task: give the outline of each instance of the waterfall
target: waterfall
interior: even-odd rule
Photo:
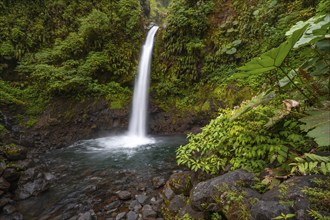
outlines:
[[[129,136],[145,137],[146,135],[147,125],[146,127],[147,121],[148,93],[150,81],[150,74],[152,53],[154,42],[154,38],[157,31],[159,27],[155,26],[149,30],[141,55],[139,63],[138,75],[135,81],[133,100],[132,113],[129,124]]]

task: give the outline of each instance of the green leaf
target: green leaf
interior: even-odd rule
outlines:
[[[311,137],[316,141],[319,146],[329,146],[330,144],[330,112],[329,110],[327,111],[316,111],[310,112],[310,116],[305,117],[299,120],[301,121],[305,123],[306,123],[306,125],[302,125],[301,128],[302,129],[306,131],[309,131],[307,135]]]
[[[226,54],[231,55],[237,52],[237,49],[234,47],[228,50],[226,50]]]
[[[280,80],[279,81],[279,85],[281,88],[285,86],[291,82],[290,80],[291,79],[291,80],[295,78],[297,74],[296,73],[294,70],[291,70],[288,74],[288,76],[291,78],[289,79],[287,76],[283,78]]]
[[[271,49],[271,50],[263,54],[259,57],[253,59],[242,67],[238,68],[238,70],[243,71],[244,71],[249,74],[254,74],[267,72],[271,70],[275,69],[281,66],[281,65],[293,47],[294,45],[299,39],[305,30],[306,26],[300,29],[299,29],[292,33],[291,37],[286,41],[282,43],[279,47]]]

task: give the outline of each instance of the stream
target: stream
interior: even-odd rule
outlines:
[[[98,217],[113,217],[111,210],[107,209],[107,205],[115,200],[117,191],[127,190],[132,193],[132,196],[142,193],[150,197],[158,195],[158,191],[153,188],[152,181],[154,177],[168,178],[177,167],[175,159],[175,150],[186,141],[184,136],[161,136],[144,138],[144,139],[125,136],[114,136],[110,137],[91,140],[80,141],[66,148],[52,151],[44,155],[42,159],[48,166],[49,171],[53,175],[55,180],[49,190],[36,197],[19,202],[18,209],[23,215],[25,219],[68,219],[90,210]],[[127,207],[123,204],[117,211],[127,211]]]

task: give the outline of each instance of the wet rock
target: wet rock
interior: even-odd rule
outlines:
[[[12,145],[14,146],[6,146],[4,149],[4,153],[7,158],[12,161],[21,160],[22,160],[26,159],[27,155],[27,151],[25,147],[17,145]]]
[[[7,181],[12,182],[16,181],[17,180],[20,178],[21,173],[14,168],[6,168],[3,174],[3,176]]]
[[[139,216],[138,215],[138,214],[133,211],[130,211],[128,212],[126,218],[127,216],[127,220],[137,220]]]
[[[169,210],[169,211],[177,213],[175,212],[177,212],[186,205],[185,201],[185,197],[182,195],[177,195],[170,201],[169,208],[168,206]]]
[[[18,182],[18,187],[16,191],[15,192],[17,198],[20,199],[25,199],[30,197],[31,196],[35,196],[43,192],[49,188],[50,184],[55,178],[56,177],[48,172],[47,171],[46,167],[42,165],[41,165],[37,167],[30,168],[21,173],[21,176]]]
[[[17,212],[14,213],[13,212],[10,216],[9,214],[9,219],[12,220],[23,220],[23,215],[21,213]]]
[[[167,198],[168,200],[172,199],[175,195],[174,191],[172,189],[169,184],[166,184],[166,185],[163,190],[162,192],[166,200]]]
[[[6,205],[12,201],[8,198],[0,198],[0,208],[5,206]]]
[[[160,187],[164,186],[166,182],[165,178],[161,177],[154,177],[152,180],[153,186],[155,189],[159,189]]]
[[[122,204],[121,201],[117,200],[112,202],[104,208],[107,210],[112,210],[117,208]]]
[[[158,199],[157,201],[157,199],[153,197],[150,201],[151,205],[154,211],[155,210],[157,212],[161,212],[161,206],[163,202],[163,199]]]
[[[142,211],[142,215],[144,219],[152,218],[156,218],[157,217],[157,213],[154,211],[150,205],[145,205],[144,207],[143,205]]]
[[[326,176],[318,175],[310,175],[308,176],[296,176],[289,179],[285,181],[278,186],[262,195],[262,200],[267,201],[275,201],[279,203],[284,203],[290,201],[291,205],[295,212],[301,210],[310,210],[310,202],[307,196],[302,190],[307,187],[312,188],[318,186],[313,180],[317,179],[320,180],[328,181]]]
[[[142,208],[142,206],[137,200],[133,200],[133,202],[132,200],[129,206],[129,209],[135,211],[135,212],[139,212]]]
[[[37,180],[30,182],[28,182],[24,184],[20,184],[17,190],[16,191],[16,195],[18,199],[24,199],[28,198],[32,196],[35,196],[49,188],[49,184],[46,180],[42,179],[37,179]]]
[[[281,213],[286,213],[284,214],[292,213],[292,211],[289,206],[282,205],[275,201],[260,201],[252,207],[251,212],[253,219],[263,220],[267,220],[272,219],[276,217],[281,215]]]
[[[205,204],[207,204],[207,211],[220,211],[221,208],[219,202],[215,202],[215,198],[222,200],[222,204],[225,204],[227,199],[227,191],[232,191],[236,193],[243,192],[239,194],[245,198],[249,200],[251,194],[260,195],[255,191],[249,188],[246,192],[242,186],[247,185],[251,185],[255,176],[251,173],[249,173],[243,170],[237,170],[230,172],[218,177],[216,177],[206,181],[198,183],[194,188],[191,193],[190,199],[192,207],[197,211],[201,211],[205,210]],[[254,193],[250,192],[254,191]]]
[[[191,172],[185,171],[187,172],[181,172],[172,174],[169,180],[169,184],[174,192],[176,193],[174,194],[183,194],[186,196],[188,196],[192,187],[192,183],[191,181],[192,179]]]
[[[3,207],[3,212],[5,215],[9,215],[15,212],[16,210],[16,208],[12,205],[9,204]]]
[[[7,180],[2,177],[0,177],[0,190],[7,191],[8,191],[9,187],[10,189],[10,184]]]
[[[6,168],[6,163],[2,162],[0,162],[0,176],[1,176]]]
[[[147,203],[148,197],[146,195],[140,194],[141,195],[136,195],[135,197],[138,202],[143,205]]]
[[[117,194],[119,198],[119,199],[123,200],[127,200],[131,199],[131,193],[128,191],[119,191]]]
[[[202,212],[195,211],[190,205],[188,205],[180,209],[179,213],[178,214],[179,217],[183,218],[183,216],[187,214],[193,218],[194,219],[205,219],[205,214]]]
[[[125,219],[126,213],[127,212],[123,212],[119,213],[116,217],[115,220],[120,220]]]

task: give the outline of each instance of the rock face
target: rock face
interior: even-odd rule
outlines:
[[[23,172],[20,178],[18,183],[18,187],[16,191],[16,197],[19,199],[24,199],[37,195],[42,192],[48,189],[49,187],[50,182],[55,178],[52,174],[48,173],[46,167],[41,165],[41,166],[30,168]]]
[[[197,211],[216,211],[221,208],[221,204],[215,201],[218,199],[224,199],[227,195],[229,191],[241,192],[244,196],[248,198],[253,193],[257,195],[259,193],[255,192],[252,193],[239,186],[251,185],[255,176],[252,174],[242,170],[235,170],[237,171],[230,172],[218,177],[209,180],[204,182],[198,183],[193,189],[190,196],[191,200],[191,204],[193,208]],[[209,205],[205,207],[205,203]]]
[[[318,207],[326,216],[330,215],[330,210],[327,198],[323,198],[323,201],[318,201],[305,193],[315,191],[315,196],[320,189],[313,187],[322,187],[326,190],[330,191],[330,178],[320,175],[316,175],[297,177],[293,177],[285,181],[278,186],[262,195],[250,187],[254,184],[255,175],[243,170],[235,170],[214,178],[198,183],[192,188],[188,194],[183,190],[176,184],[170,182],[178,178],[178,174],[172,175],[162,191],[164,201],[163,208],[166,219],[179,219],[188,214],[194,219],[205,219],[209,213],[219,213],[228,220],[245,219],[269,220],[282,215],[293,214],[295,219],[302,220],[308,220],[313,218],[307,212],[313,208]],[[189,171],[180,175],[189,175]]]

